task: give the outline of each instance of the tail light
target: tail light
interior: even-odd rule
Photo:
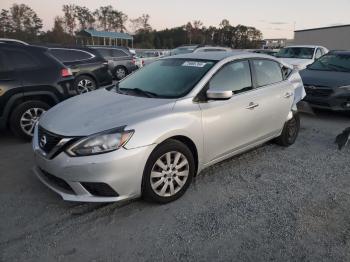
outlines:
[[[61,77],[68,77],[72,76],[72,73],[70,69],[68,68],[63,68],[61,71]]]
[[[142,58],[142,66],[146,65],[145,64],[145,62]]]
[[[131,62],[133,62],[131,63],[135,65],[136,63],[136,59],[134,57]]]

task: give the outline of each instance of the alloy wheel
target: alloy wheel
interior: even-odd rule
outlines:
[[[28,135],[31,136],[33,136],[35,126],[39,120],[41,116],[45,111],[43,108],[31,108],[26,111],[25,111],[21,117],[20,122],[20,126],[23,132]]]
[[[94,90],[95,88],[95,87],[92,81],[88,79],[83,79],[79,81],[77,87],[77,92],[80,94],[86,93]]]
[[[115,74],[116,74],[117,79],[119,79],[119,80],[124,78],[126,76],[126,72],[125,69],[121,68],[119,68],[117,69]]]
[[[178,193],[185,185],[189,175],[189,163],[185,155],[181,153],[176,151],[171,151],[173,152],[168,152],[161,156],[155,163],[152,169],[150,177],[151,186],[154,192],[158,195],[162,197],[170,197]]]

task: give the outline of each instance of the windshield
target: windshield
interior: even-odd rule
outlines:
[[[327,54],[322,57],[308,67],[308,69],[326,71],[333,71],[350,72],[350,55],[344,54]]]
[[[276,55],[276,57],[282,58],[286,58],[305,59],[313,59],[314,52],[315,48],[297,47],[287,47],[289,48],[284,48],[279,51]]]
[[[143,68],[121,81],[116,88],[116,91],[124,94],[147,97],[168,98],[178,98],[183,96],[190,92],[193,88],[201,79],[214,65],[216,61],[212,61],[193,59],[184,59],[173,58],[169,59],[159,60]]]
[[[171,52],[172,55],[184,54],[191,53],[198,47],[196,46],[187,46],[183,47],[179,47],[175,49],[174,48]]]

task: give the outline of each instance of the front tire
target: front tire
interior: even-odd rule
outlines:
[[[181,197],[186,191],[191,183],[195,170],[195,164],[193,154],[186,145],[176,140],[168,140],[157,147],[150,156],[147,162],[144,170],[142,186],[142,194],[145,199],[155,202],[162,203],[169,203]]]
[[[298,113],[294,113],[296,114],[293,114],[293,118],[287,121],[285,124],[281,134],[275,141],[278,145],[286,147],[288,147],[294,144],[298,136],[300,128],[300,118]]]
[[[17,106],[12,113],[10,119],[10,127],[12,131],[16,136],[28,141],[32,139],[34,131],[34,127],[39,120],[42,114],[50,108],[48,104],[41,101],[27,101]]]

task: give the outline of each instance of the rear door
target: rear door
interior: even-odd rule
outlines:
[[[255,109],[256,115],[255,123],[256,123],[255,128],[256,132],[255,136],[262,139],[277,135],[283,127],[289,113],[292,107],[294,96],[294,90],[292,85],[284,78],[281,64],[273,60],[265,59],[252,59],[251,63],[253,71],[254,86],[254,90],[256,97],[256,102],[259,106]]]

